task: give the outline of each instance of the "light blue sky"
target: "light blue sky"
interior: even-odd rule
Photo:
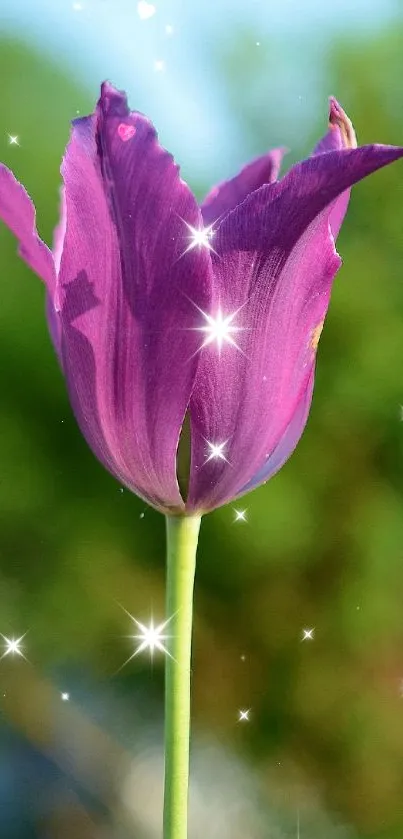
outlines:
[[[228,165],[240,163],[229,141],[235,129],[233,107],[229,107],[225,83],[210,55],[231,52],[231,42],[245,37],[246,48],[259,50],[261,72],[276,54],[276,78],[272,82],[279,92],[278,99],[291,114],[305,109],[305,101],[316,106],[315,81],[320,72],[320,63],[336,36],[342,32],[358,38],[401,17],[399,0],[338,0],[332,3],[325,0],[248,0],[160,0],[155,0],[156,13],[147,20],[141,20],[137,12],[137,0],[81,0],[81,9],[74,9],[74,0],[0,0],[0,30],[21,37],[35,44],[39,50],[69,67],[69,71],[97,97],[99,81],[106,77],[128,92],[131,106],[147,113],[156,124],[165,145],[175,151],[175,155],[201,177],[221,175],[218,168],[223,159],[223,148],[228,147]],[[155,69],[155,61],[166,62],[162,72]],[[258,108],[260,101],[255,88],[251,94]],[[165,25],[173,26],[173,34],[166,34]],[[244,89],[240,94],[240,103],[249,93]]]

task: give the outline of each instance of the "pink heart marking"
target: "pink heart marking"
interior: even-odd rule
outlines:
[[[136,128],[132,125],[128,125],[123,123],[120,123],[117,130],[119,136],[121,140],[125,142],[129,140],[133,137],[136,132]]]

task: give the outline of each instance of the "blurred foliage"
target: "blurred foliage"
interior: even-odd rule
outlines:
[[[399,839],[403,834],[403,697],[403,432],[401,423],[403,338],[403,172],[398,163],[356,186],[338,247],[345,263],[337,279],[320,347],[314,403],[307,429],[295,455],[276,478],[247,498],[248,524],[234,524],[231,507],[207,516],[202,527],[195,599],[193,713],[195,730],[215,738],[251,764],[269,801],[282,800],[285,813],[316,806],[317,798],[360,838]],[[164,614],[164,521],[118,485],[95,460],[77,429],[43,320],[44,290],[17,256],[14,237],[0,228],[0,338],[2,399],[0,407],[0,630],[7,636],[27,634],[25,643],[30,665],[7,657],[0,663],[3,692],[11,706],[3,712],[29,737],[42,720],[18,722],[18,707],[32,695],[15,673],[31,666],[61,690],[69,690],[102,725],[110,691],[119,699],[123,723],[115,730],[122,744],[140,707],[142,728],[162,716],[162,666],[141,657],[116,673],[131,652],[130,623],[118,603],[140,619]],[[71,117],[91,110],[94,102],[56,67],[17,43],[1,43],[0,70],[3,78],[1,155],[36,201],[39,231],[50,244],[57,214],[60,163]],[[319,93],[335,92],[354,120],[360,141],[403,142],[402,31],[391,31],[371,39],[334,44]],[[268,113],[253,102],[248,115],[245,96],[237,141],[247,151],[252,135],[256,153],[281,141],[281,111],[272,127]],[[228,98],[235,108],[240,87],[255,71],[256,53],[248,50],[240,38],[216,71],[227,75]],[[238,707],[252,707],[251,725],[237,726]],[[312,132],[312,145],[325,128],[325,113],[318,113]],[[309,147],[300,148],[297,124],[291,158],[309,153]],[[304,626],[315,627],[315,641],[300,643]],[[21,147],[8,145],[7,133],[19,135]],[[25,830],[17,836],[65,835]],[[220,786],[219,765],[213,762],[209,770]],[[6,755],[11,730],[2,729]],[[334,836],[326,826],[318,836]],[[22,798],[30,783],[24,776]]]

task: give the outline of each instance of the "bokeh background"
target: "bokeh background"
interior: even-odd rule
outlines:
[[[248,523],[235,523],[231,506],[209,515],[203,523],[196,580],[193,669],[192,839],[334,839],[402,839],[403,830],[403,167],[397,163],[356,187],[338,247],[343,259],[319,351],[316,389],[309,424],[295,454],[277,477],[244,500]],[[7,839],[155,839],[159,836],[162,798],[163,657],[138,656],[120,669],[134,649],[134,626],[119,604],[142,621],[164,616],[164,519],[122,488],[100,467],[77,430],[45,325],[43,285],[17,257],[14,238],[0,226],[0,632],[13,639],[23,635],[24,658],[7,656],[0,661],[0,833]],[[0,158],[14,170],[36,202],[39,231],[49,244],[57,217],[60,160],[69,132],[69,120],[92,109],[104,77],[128,91],[131,104],[154,119],[163,142],[182,165],[182,173],[201,198],[213,181],[232,175],[250,157],[280,143],[291,148],[285,166],[308,153],[326,127],[328,93],[335,93],[353,118],[360,142],[403,143],[403,10],[400,2],[289,0],[279,4],[238,0],[155,2],[155,13],[142,20],[135,2],[124,0],[2,0],[0,8]],[[238,722],[239,709],[250,708],[250,722]],[[302,641],[303,628],[314,628],[313,640]]]

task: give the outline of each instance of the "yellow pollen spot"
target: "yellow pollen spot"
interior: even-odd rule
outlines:
[[[310,346],[315,352],[317,349],[320,337],[322,332],[324,321],[322,320],[323,321],[319,322],[317,326],[312,330],[310,342]]]

